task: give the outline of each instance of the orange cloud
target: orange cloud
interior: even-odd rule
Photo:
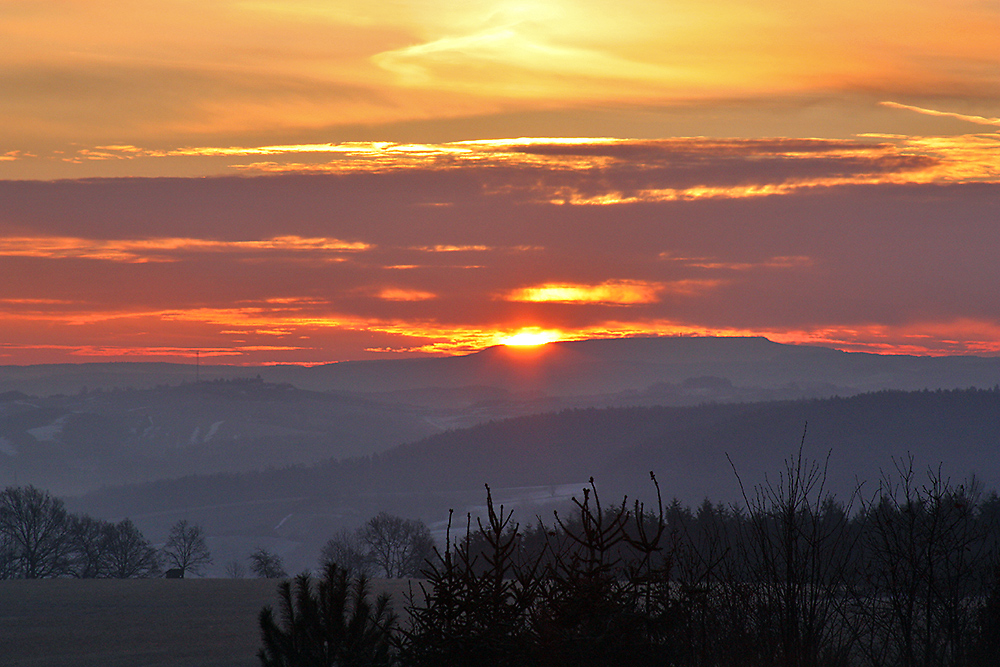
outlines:
[[[89,358],[145,358],[181,359],[192,358],[196,349],[204,356],[230,357],[238,363],[274,363],[276,356],[299,364],[331,361],[328,341],[351,335],[382,341],[378,346],[367,345],[350,355],[355,359],[365,350],[369,358],[388,355],[448,355],[469,353],[486,347],[520,341],[565,340],[661,335],[714,336],[763,336],[778,342],[822,345],[850,351],[931,355],[958,354],[1000,354],[1000,323],[968,318],[913,322],[893,325],[879,324],[821,325],[805,328],[706,326],[671,319],[603,320],[570,328],[539,325],[486,326],[423,320],[362,317],[335,314],[307,315],[293,309],[275,310],[262,307],[204,308],[150,312],[33,313],[8,320],[17,330],[31,331],[32,323],[44,326],[40,331],[54,331],[52,325],[75,325],[77,344],[36,341],[14,342],[12,327],[0,349],[0,356],[44,359]],[[185,344],[151,344],[134,340],[151,336],[161,341],[180,336]],[[115,340],[91,341],[93,328],[99,338],[110,338],[101,332],[116,331]],[[193,331],[199,332],[197,342],[189,342]],[[229,337],[229,344],[218,344]]]
[[[438,298],[435,294],[430,292],[412,289],[394,288],[385,288],[378,292],[378,298],[389,301],[423,301]]]
[[[439,152],[434,146],[389,144],[334,156],[349,167],[326,175],[169,179],[96,179],[48,182],[0,181],[0,257],[4,342],[66,344],[125,349],[229,346],[239,363],[266,360],[269,343],[282,348],[271,360],[312,362],[384,354],[455,354],[502,342],[525,328],[559,332],[561,338],[673,334],[752,334],[859,349],[949,349],[990,350],[990,331],[955,325],[959,317],[987,321],[998,317],[989,287],[997,283],[995,207],[1000,179],[1000,134],[948,137],[875,136],[847,141],[804,139],[683,139],[661,140],[520,139],[470,142]],[[106,144],[102,150],[135,156],[139,148]],[[922,322],[930,338],[919,338],[912,322]],[[224,161],[227,156],[187,156]]]
[[[790,139],[723,139],[693,138],[642,140],[599,138],[524,138],[464,141],[433,144],[411,144],[384,141],[242,147],[197,147],[169,150],[152,150],[120,145],[85,149],[66,159],[80,160],[95,152],[103,160],[118,158],[129,161],[220,160],[218,169],[233,169],[252,174],[295,173],[388,173],[404,171],[470,170],[482,177],[485,194],[529,193],[535,201],[584,205],[615,205],[648,202],[722,198],[748,198],[789,194],[803,189],[858,184],[948,182],[997,179],[996,137],[977,135],[947,137],[890,135],[869,133],[852,140]],[[412,203],[423,208],[453,206],[456,202],[444,198]],[[245,157],[265,155],[275,159],[246,163]],[[523,178],[511,179],[499,174],[519,170]],[[989,118],[968,116],[990,122]]]
[[[281,236],[268,239],[253,241],[219,241],[191,238],[116,239],[106,240],[71,237],[0,237],[0,256],[59,259],[74,258],[134,263],[179,261],[171,253],[182,252],[232,252],[269,250],[303,252],[354,252],[372,249],[370,244],[323,238],[304,238],[296,236]]]
[[[37,157],[36,155],[22,150],[11,150],[4,153],[0,153],[0,161],[8,161],[12,162],[17,160],[21,160],[28,158]]]
[[[562,303],[580,303],[626,305],[653,303],[659,301],[659,295],[667,286],[663,284],[638,281],[607,281],[597,285],[589,285],[565,283],[551,283],[514,290],[506,294],[503,298],[510,301]]]
[[[667,252],[663,252],[658,255],[660,259],[679,263],[691,267],[715,270],[744,271],[762,268],[771,269],[780,269],[804,267],[812,265],[815,260],[806,256],[776,256],[762,262],[725,262],[706,257],[676,257]]]
[[[424,252],[482,252],[494,249],[485,245],[452,245],[440,244],[433,246],[419,246],[411,249]]]

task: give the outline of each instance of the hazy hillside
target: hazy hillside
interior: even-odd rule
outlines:
[[[842,498],[850,493],[859,479],[873,492],[880,472],[912,454],[919,470],[941,463],[945,474],[960,480],[974,473],[990,487],[1000,481],[1000,390],[963,390],[959,391],[882,392],[845,398],[753,404],[574,410],[511,419],[443,433],[371,457],[241,475],[204,476],[103,491],[70,501],[73,509],[107,517],[130,515],[154,537],[179,516],[202,520],[213,534],[250,542],[267,538],[305,565],[336,526],[357,523],[379,509],[440,522],[451,507],[461,511],[482,502],[484,482],[492,485],[503,502],[528,506],[525,519],[561,500],[593,475],[607,500],[649,492],[648,471],[655,470],[665,494],[695,505],[707,496],[715,501],[737,502],[741,495],[728,455],[748,488],[780,473],[784,459],[796,451],[807,421],[806,454],[823,460],[831,449],[829,485]]]
[[[321,393],[300,390],[288,385],[246,379],[195,383],[141,390],[92,390],[68,396],[32,397],[15,391],[0,395],[0,485],[30,483],[57,493],[76,493],[106,485],[181,476],[194,473],[238,472],[368,454],[439,431],[430,411],[344,393]]]
[[[551,397],[641,391],[656,383],[679,383],[689,378],[712,376],[728,379],[735,386],[771,390],[792,388],[829,395],[888,389],[990,387],[1000,382],[1000,358],[892,356],[842,352],[823,347],[777,344],[762,338],[661,337],[594,340],[555,343],[533,348],[499,346],[457,357],[356,361],[316,366],[280,366],[246,367],[140,363],[19,366],[0,366],[0,392],[14,390],[35,395],[79,392],[81,388],[144,387],[194,381],[196,374],[203,380],[259,375],[267,382],[284,383],[315,391],[388,392],[434,388],[488,387],[513,392],[532,392]]]
[[[558,343],[534,348],[496,347],[462,357],[353,362],[316,367],[282,366],[254,368],[165,364],[92,364],[0,368],[0,484],[31,483],[59,493],[77,493],[108,485],[176,477],[188,474],[244,471],[375,453],[441,431],[506,418],[574,408],[696,405],[707,402],[734,403],[842,396],[883,388],[994,386],[1000,378],[1000,359],[963,357],[937,359],[850,354],[819,347],[780,345],[761,338],[635,338]]]

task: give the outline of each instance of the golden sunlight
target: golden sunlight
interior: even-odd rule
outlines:
[[[515,290],[506,296],[506,300],[515,301],[570,303],[633,304],[654,303],[658,300],[658,292],[663,289],[663,285],[639,281],[622,280],[618,281],[612,280],[596,285],[557,283],[551,283]]]
[[[560,340],[562,336],[559,331],[532,329],[523,329],[517,333],[501,339],[501,344],[508,346],[526,347],[542,345]]]

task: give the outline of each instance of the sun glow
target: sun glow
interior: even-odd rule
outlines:
[[[531,329],[527,329],[501,339],[501,344],[508,346],[526,347],[533,346],[538,346],[563,339],[559,331]]]

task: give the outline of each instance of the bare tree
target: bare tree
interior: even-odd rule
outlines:
[[[258,578],[273,579],[287,578],[287,571],[284,570],[282,558],[277,554],[269,551],[259,546],[249,557],[251,570]]]
[[[72,550],[69,565],[69,573],[73,576],[79,578],[97,578],[106,576],[103,556],[106,548],[107,528],[112,525],[105,521],[95,519],[87,515],[73,516],[68,517],[67,528]]]
[[[10,487],[0,493],[0,533],[7,535],[8,545],[13,551],[16,575],[29,579],[57,576],[68,572],[71,544],[67,528],[68,518],[63,502],[30,485],[26,488]]]
[[[246,567],[242,561],[238,559],[232,559],[225,564],[225,571],[227,576],[232,579],[241,579],[246,577]]]
[[[359,531],[350,531],[346,528],[342,528],[327,541],[321,551],[321,565],[325,566],[330,563],[334,563],[339,567],[347,571],[349,575],[372,574],[373,564],[367,552],[367,547],[361,541],[358,535]]]
[[[739,544],[741,558],[751,581],[757,582],[750,595],[748,611],[762,662],[793,667],[814,667],[830,656],[846,656],[850,642],[836,621],[841,615],[842,590],[847,582],[848,566],[856,540],[849,532],[848,514],[850,506],[842,506],[826,491],[827,465],[804,459],[804,432],[797,456],[787,460],[777,482],[768,481],[756,488],[752,497],[743,491],[749,517],[742,526]]]
[[[0,580],[14,578],[18,575],[17,566],[17,550],[12,538],[8,535],[4,531],[0,530]]]
[[[188,572],[200,574],[205,567],[213,562],[206,544],[203,527],[196,524],[191,524],[186,520],[180,520],[172,527],[162,551],[165,561],[175,569],[180,570],[182,579]]]
[[[867,632],[861,635],[866,661],[872,665],[892,664],[910,667],[965,664],[978,620],[970,602],[981,598],[983,586],[980,578],[996,555],[988,549],[988,522],[977,520],[980,491],[975,480],[966,485],[952,485],[938,470],[928,469],[926,485],[918,485],[911,456],[907,461],[896,461],[896,477],[885,473],[877,501],[865,506],[866,537],[864,555],[866,576],[864,588],[859,587]]]
[[[102,568],[109,578],[145,578],[157,576],[161,569],[158,554],[149,542],[128,518],[116,524],[107,524],[104,529]]]
[[[426,525],[421,521],[407,519],[381,512],[360,528],[358,535],[361,542],[366,546],[372,562],[389,578],[399,578],[417,575],[426,559],[433,553],[433,540]]]

